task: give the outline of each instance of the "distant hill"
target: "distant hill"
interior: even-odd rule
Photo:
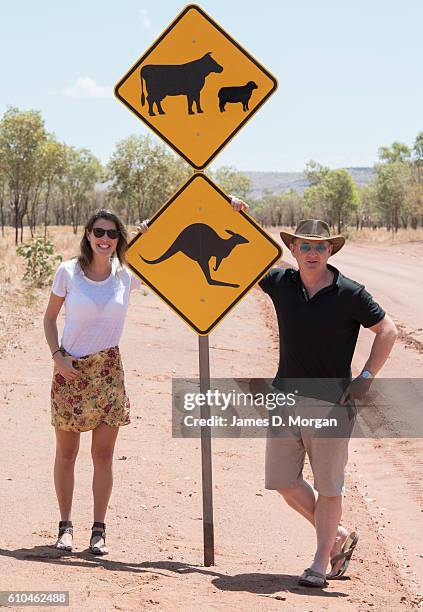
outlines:
[[[281,193],[286,192],[292,189],[302,194],[304,190],[308,186],[308,182],[301,172],[270,172],[242,171],[243,174],[249,177],[252,182],[252,197],[256,199],[260,198],[263,193],[266,189],[270,190],[274,193]],[[373,175],[373,169],[370,167],[355,167],[351,168],[346,168],[358,186],[366,185],[370,182]]]

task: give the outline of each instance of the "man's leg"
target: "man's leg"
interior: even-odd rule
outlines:
[[[316,528],[317,544],[317,549],[314,562],[310,568],[321,573],[325,573],[329,558],[333,557],[340,552],[345,541],[348,535],[348,531],[339,524],[341,518],[342,496],[332,497],[319,496],[310,484],[303,479],[300,479],[295,486],[278,490],[283,497],[287,504],[303,516]],[[332,500],[339,500],[340,507],[334,537],[331,536],[332,531],[332,525],[327,524],[326,514],[331,515],[335,509],[332,505]],[[329,554],[324,570],[318,569],[324,562],[328,545],[327,539],[331,537]],[[334,573],[339,569],[336,565]]]
[[[317,548],[311,569],[317,572],[326,573],[331,553],[337,534],[342,513],[342,496],[333,496],[331,497],[319,495],[315,508],[314,517],[317,542]]]
[[[287,503],[291,507],[303,516],[316,528],[315,515],[317,505],[318,495],[314,488],[301,476],[306,452],[304,442],[301,438],[287,437],[276,438],[268,437],[266,445],[266,488],[276,490],[281,494]],[[348,534],[347,530],[338,524],[330,544],[329,556],[333,557],[340,552]],[[322,522],[321,511],[325,512],[325,503],[322,499],[323,504],[319,504],[319,516],[318,555],[316,551],[316,560],[320,566],[327,544],[325,540],[326,534],[319,529]],[[335,568],[335,573],[342,562],[339,562]],[[316,453],[318,459],[321,453]]]
[[[278,491],[283,497],[287,504],[303,516],[314,526],[314,517],[315,507],[317,500],[317,493],[310,484],[301,477],[292,487],[280,489]]]
[[[311,569],[325,574],[329,560],[340,552],[348,534],[347,530],[340,526],[342,514],[342,496],[344,489],[344,477],[345,469],[348,459],[348,447],[349,439],[337,437],[327,438],[317,436],[303,437],[303,442],[307,452],[314,478],[314,485],[318,493],[314,514],[314,523],[316,530],[317,548]],[[336,563],[330,574],[336,574],[342,564],[342,560]]]

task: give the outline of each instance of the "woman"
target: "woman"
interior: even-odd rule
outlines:
[[[45,335],[54,361],[54,367],[51,391],[51,421],[56,433],[56,454],[54,468],[54,481],[61,517],[56,548],[71,552],[73,541],[73,526],[71,520],[71,512],[74,484],[74,466],[78,451],[81,432],[92,431],[91,451],[94,469],[93,481],[94,519],[89,548],[93,554],[102,555],[109,553],[105,543],[105,516],[112,489],[113,479],[112,466],[114,447],[120,426],[130,423],[130,402],[125,389],[124,375],[118,345],[122,332],[131,290],[142,284],[125,266],[125,252],[127,248],[127,232],[121,220],[112,212],[98,209],[91,217],[86,225],[81,243],[79,256],[61,263],[53,280],[52,290],[44,318]],[[60,346],[58,340],[57,317],[65,302],[65,324]],[[146,221],[138,230],[146,232]]]

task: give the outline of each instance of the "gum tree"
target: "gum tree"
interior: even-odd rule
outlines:
[[[31,193],[37,182],[38,178],[37,170],[39,161],[41,146],[46,141],[47,135],[40,112],[33,110],[21,112],[17,107],[10,107],[4,114],[0,122],[0,172],[7,183],[15,229],[15,244],[18,244],[18,230],[21,229],[21,243],[23,238],[23,219],[28,209],[28,205]]]

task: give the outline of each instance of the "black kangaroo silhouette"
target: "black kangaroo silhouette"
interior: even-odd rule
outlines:
[[[240,285],[211,279],[209,264],[211,257],[216,257],[216,262],[213,270],[217,271],[223,259],[229,256],[232,251],[237,245],[241,244],[250,243],[247,239],[240,235],[228,229],[224,230],[231,236],[228,238],[221,238],[212,227],[202,223],[196,223],[190,225],[183,229],[166,252],[156,259],[152,260],[148,260],[140,255],[141,259],[148,264],[157,264],[163,262],[177,253],[180,252],[198,263],[209,285],[236,287]]]
[[[145,81],[147,93],[148,111],[150,116],[156,116],[152,107],[155,103],[159,114],[165,114],[161,104],[162,100],[167,96],[187,95],[188,114],[194,114],[193,107],[194,101],[198,113],[203,113],[200,103],[200,94],[207,76],[212,73],[219,73],[223,72],[223,67],[216,62],[209,52],[202,57],[184,64],[164,65],[144,65],[140,71],[141,85],[141,105],[144,106],[145,100],[143,81]]]

